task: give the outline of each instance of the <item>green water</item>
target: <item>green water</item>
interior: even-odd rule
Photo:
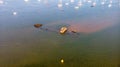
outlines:
[[[75,35],[68,35],[62,36],[59,34],[52,32],[42,31],[33,27],[26,29],[14,29],[13,32],[7,31],[9,32],[5,34],[8,35],[9,33],[9,36],[4,37],[5,39],[6,40],[1,42],[0,51],[0,66],[3,67],[117,67],[119,63],[118,61],[119,57],[119,52],[118,47],[120,38],[119,37],[120,30],[119,29],[119,25],[116,25],[116,26],[94,33],[85,35],[73,36]],[[64,59],[64,63],[62,65],[60,62],[61,59]],[[26,30],[24,31],[21,30]],[[21,32],[18,32],[19,31]]]
[[[30,6],[29,2],[27,5],[22,3],[24,2],[18,1],[16,0],[16,2],[12,4],[12,3],[7,5],[1,6],[0,7],[2,8],[0,11],[0,67],[119,67],[120,63],[120,57],[119,59],[120,53],[119,47],[120,43],[120,10],[118,7],[114,6],[110,8],[106,7],[100,7],[100,6],[93,8],[86,6],[78,10],[76,10],[71,7],[75,6],[73,5],[68,8],[69,7],[64,7],[65,10],[62,11],[53,6],[57,5],[56,4],[52,4],[52,6],[44,6],[46,5],[36,3],[36,5]],[[84,23],[87,24],[93,25],[90,30],[91,32],[94,28],[95,30],[96,31],[89,33],[85,33],[84,30],[90,31],[89,30],[89,28],[82,29],[82,31],[79,31],[79,35],[74,34],[64,35],[60,35],[58,31],[60,27],[69,24],[78,25],[76,24],[83,26],[82,28],[84,28]],[[44,27],[42,28],[47,28],[54,31],[55,32],[38,29],[33,26],[33,25],[37,23],[42,23]],[[18,15],[15,16],[11,15],[11,11],[14,7],[15,10],[15,7],[17,12],[18,10]],[[62,59],[64,59],[64,63],[59,62]],[[15,3],[19,2],[17,3],[19,3],[18,5],[14,6]],[[77,29],[80,29],[77,27],[76,25]],[[83,25],[80,24],[83,23]]]

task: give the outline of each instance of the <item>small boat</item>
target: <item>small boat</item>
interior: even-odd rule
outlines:
[[[96,3],[94,3],[90,6],[93,7],[97,6],[96,5]]]
[[[75,31],[70,31],[73,33],[78,33]]]
[[[67,31],[68,30],[67,27],[61,27],[60,32],[60,34],[65,34]]]
[[[42,24],[34,24],[34,27],[38,28],[42,26]]]

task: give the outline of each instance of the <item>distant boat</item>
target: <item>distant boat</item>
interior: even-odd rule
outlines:
[[[96,3],[94,3],[90,6],[93,7],[97,6],[96,5]]]
[[[65,34],[67,31],[68,30],[67,27],[61,27],[60,32],[60,34]]]
[[[93,5],[91,5],[91,7],[96,7]]]
[[[78,33],[75,31],[70,31],[73,33]]]
[[[43,26],[42,24],[34,24],[34,27],[39,28]]]
[[[43,25],[41,24],[34,24],[35,29],[36,28],[40,28],[42,30],[50,32],[57,32],[57,33],[59,32],[48,28],[43,28],[45,27],[42,28]],[[70,32],[67,32],[68,30],[67,26],[62,26],[59,31],[60,34],[66,34],[64,33],[69,34],[70,34]],[[74,33],[75,35],[75,33],[78,34],[77,31],[73,30],[71,30],[71,34],[72,33]]]

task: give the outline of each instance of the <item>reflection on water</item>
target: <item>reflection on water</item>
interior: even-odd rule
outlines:
[[[113,3],[112,4],[111,8],[108,8],[109,2],[103,2],[101,3],[105,6],[100,6],[101,2],[97,1],[95,7],[90,7],[89,1],[90,3],[91,1],[92,0],[88,0],[88,4],[84,5],[82,1],[82,4],[80,8],[76,10],[74,8],[76,5],[76,1],[72,0],[71,1],[65,0],[67,1],[62,1],[63,6],[59,9],[57,5],[60,1],[53,1],[53,0],[46,2],[45,0],[45,4],[41,3],[44,0],[37,0],[40,2],[38,2],[31,0],[24,0],[27,2],[21,1],[11,1],[5,0],[5,2],[0,1],[0,9],[1,7],[0,14],[0,67],[118,67],[119,63],[119,51],[118,47],[120,43],[119,41],[120,39],[120,18],[119,20],[120,14],[120,8],[114,4],[114,2],[110,2],[110,4]],[[74,30],[80,33],[80,35],[63,35],[63,36],[58,33],[60,27],[67,25],[69,26],[69,30]],[[56,32],[48,31],[33,27],[37,23],[43,24],[43,28],[47,28],[54,31],[58,31]]]

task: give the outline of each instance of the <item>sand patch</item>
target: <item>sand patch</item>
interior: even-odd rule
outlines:
[[[52,29],[52,27],[55,28],[54,26],[59,25],[63,26],[66,25],[68,26],[68,31],[73,31],[85,33],[92,33],[100,31],[113,26],[117,24],[119,20],[118,21],[118,17],[117,19],[115,14],[115,17],[114,14],[111,18],[111,16],[107,16],[101,17],[99,19],[99,17],[85,18],[81,20],[77,19],[78,20],[64,20],[60,21],[52,22],[49,24],[47,24],[47,26],[51,26]]]
[[[72,30],[77,32],[90,33],[96,32],[104,29],[110,27],[114,25],[116,23],[114,23],[109,20],[104,20],[106,21],[90,21],[87,23],[88,22],[83,23],[85,22],[76,22],[78,23],[71,22],[69,28],[68,26],[69,30],[69,31],[73,31]]]

